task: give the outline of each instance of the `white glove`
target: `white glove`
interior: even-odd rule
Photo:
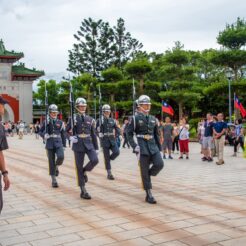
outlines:
[[[162,151],[160,151],[161,158],[163,159],[163,155],[164,156]]]
[[[49,134],[47,133],[45,133],[44,138],[46,140],[50,138]]]
[[[77,136],[70,136],[70,138],[69,138],[72,144],[79,142],[78,141],[78,140]]]
[[[96,150],[97,157],[99,154],[99,150]]]
[[[135,153],[139,153],[140,151],[140,147],[141,146],[137,145],[134,150]]]
[[[99,138],[103,138],[104,134],[103,136],[103,133],[99,133]]]

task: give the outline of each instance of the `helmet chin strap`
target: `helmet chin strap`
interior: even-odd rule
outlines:
[[[50,114],[49,116],[53,119],[57,119],[58,115],[54,116],[54,117]]]
[[[86,110],[81,111],[81,110],[78,109],[78,107],[76,107],[77,111],[81,114],[85,114]]]
[[[142,106],[140,106],[141,110],[145,113],[149,113],[150,110],[149,109],[147,110],[142,107]]]

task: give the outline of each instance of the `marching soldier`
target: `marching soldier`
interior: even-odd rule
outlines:
[[[69,133],[74,132],[74,135],[70,137],[72,145],[72,150],[74,151],[76,167],[77,174],[78,180],[78,185],[80,186],[81,192],[80,197],[84,199],[91,199],[91,197],[87,191],[85,187],[85,183],[89,181],[86,172],[92,171],[92,169],[99,163],[98,156],[99,151],[95,127],[95,120],[91,117],[85,114],[87,105],[85,98],[77,98],[75,104],[78,114],[74,115],[74,129],[72,129],[72,120],[70,117],[66,130]],[[84,161],[85,155],[86,153],[90,161],[84,166]]]
[[[156,202],[155,198],[152,196],[151,189],[152,189],[151,176],[155,176],[163,169],[164,165],[161,153],[161,146],[159,136],[158,127],[158,123],[157,119],[153,116],[149,114],[151,106],[150,98],[145,95],[139,96],[138,103],[139,107],[136,115],[132,117],[131,122],[128,129],[128,134],[129,142],[132,147],[134,152],[139,156],[139,163],[143,185],[143,187],[146,192],[146,202],[151,204],[155,204]],[[136,133],[137,143],[134,140],[134,133]]]
[[[44,140],[48,158],[49,164],[49,175],[51,176],[52,182],[52,187],[57,189],[58,185],[56,178],[59,174],[59,170],[58,167],[61,166],[64,160],[64,148],[66,147],[65,130],[64,124],[61,120],[57,119],[58,112],[58,108],[55,104],[51,104],[48,109],[49,111],[49,115],[46,120],[42,126],[40,130],[40,135]]]
[[[5,130],[3,125],[1,121],[3,119],[1,119],[4,114],[4,104],[5,104],[9,103],[0,96],[0,172],[0,212],[0,214],[3,206],[2,187],[2,178],[3,176],[4,187],[4,191],[6,191],[9,189],[10,185],[10,181],[8,177],[8,172],[6,168],[5,159],[4,160],[3,150],[4,150],[8,149],[8,145],[5,133]]]
[[[105,168],[107,171],[107,178],[110,180],[114,180],[114,176],[112,175],[111,168],[111,160],[115,160],[119,155],[120,153],[116,140],[117,137],[120,136],[120,129],[117,125],[116,121],[112,118],[110,116],[111,110],[110,105],[106,104],[102,106],[103,116],[101,120],[102,121],[98,120],[97,125],[97,129],[101,141],[101,145],[103,149],[104,158],[105,164]],[[112,153],[110,155],[110,151],[111,149]]]

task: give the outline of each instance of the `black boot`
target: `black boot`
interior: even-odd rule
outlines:
[[[53,176],[51,176],[52,180],[52,187],[54,188],[58,188],[59,187],[56,179],[56,176],[51,175]]]
[[[112,180],[114,180],[115,179],[111,172],[111,170],[107,170],[108,176],[107,174],[107,179]]]
[[[87,183],[88,181],[88,177],[85,170],[83,170],[84,182]]]
[[[58,166],[56,166],[55,176],[57,176],[55,177],[59,176],[59,173]]]
[[[154,197],[153,197],[150,189],[146,190],[146,197],[145,201],[151,204],[156,204],[157,203]]]
[[[84,199],[88,199],[87,200],[91,199],[91,197],[87,191],[85,187],[86,186],[81,186],[81,192],[80,197]]]

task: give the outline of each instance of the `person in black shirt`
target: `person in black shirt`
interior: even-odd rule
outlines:
[[[3,149],[4,150],[8,149],[8,145],[5,133],[5,130],[3,125],[1,121],[2,117],[4,114],[4,104],[6,104],[8,102],[5,100],[0,96],[0,172],[1,170],[0,177],[0,214],[3,206],[2,186],[2,177],[3,175],[4,189],[5,191],[9,189],[10,185],[10,181],[8,177],[8,172],[6,169],[6,165],[3,153]]]

